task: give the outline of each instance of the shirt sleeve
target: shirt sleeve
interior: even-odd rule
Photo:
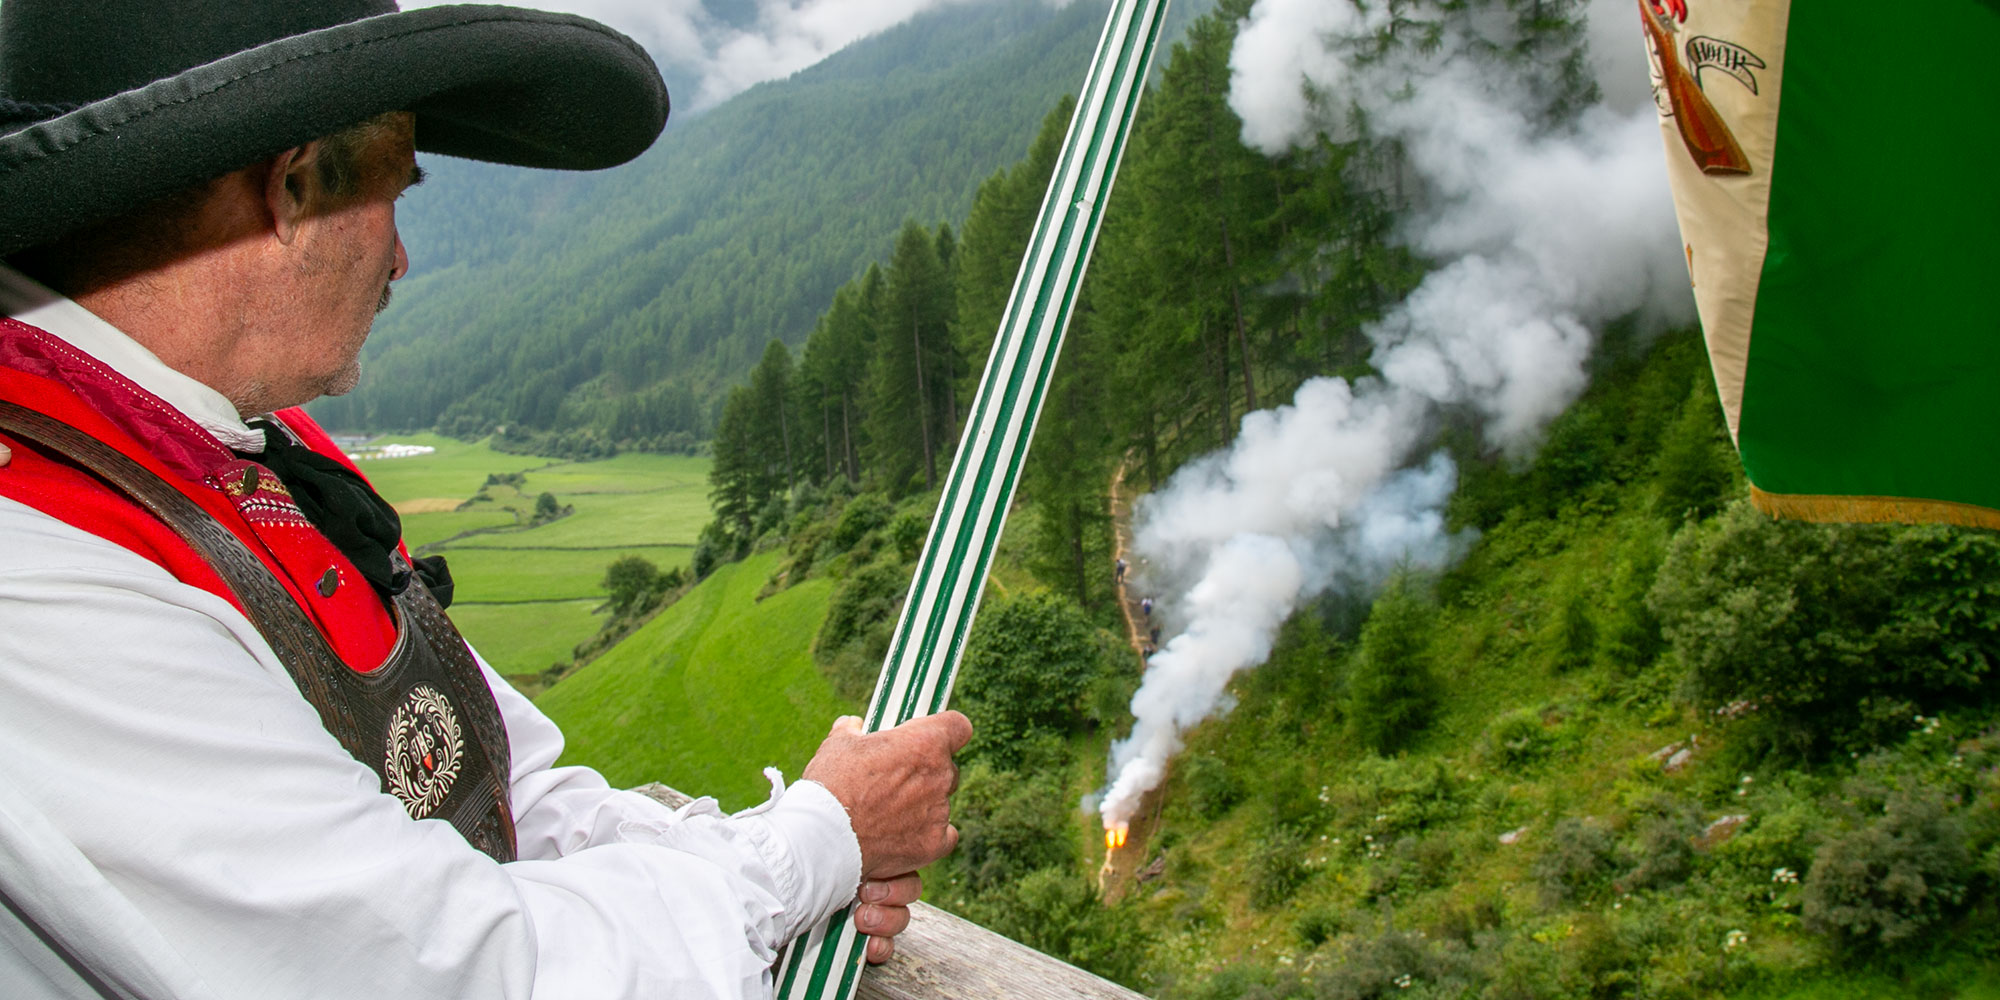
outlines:
[[[440,820],[414,821],[326,731],[254,628],[229,603],[178,582],[141,557],[10,501],[0,504],[0,767],[16,793],[94,872],[127,920],[140,923],[186,966],[174,974],[222,997],[767,997],[770,961],[790,937],[853,897],[860,858],[839,803],[812,782],[799,782],[766,807],[732,819],[697,803],[677,812],[612,788],[589,769],[551,767],[562,746],[556,728],[502,682],[495,690],[516,745],[513,782],[524,860],[497,865]]]

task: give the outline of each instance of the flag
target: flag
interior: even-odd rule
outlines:
[[[1916,4],[1830,0],[1794,5],[1788,0],[1636,0],[1647,47],[1685,256],[1727,422],[1759,508],[1772,515],[1820,521],[1941,522],[2000,527],[2000,135],[2000,0],[1932,0]]]

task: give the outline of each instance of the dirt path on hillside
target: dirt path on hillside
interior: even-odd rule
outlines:
[[[1143,609],[1144,594],[1140,593],[1134,578],[1143,572],[1143,562],[1132,552],[1131,507],[1134,498],[1125,486],[1125,479],[1133,464],[1133,457],[1128,453],[1115,469],[1108,488],[1114,535],[1114,574],[1117,560],[1124,560],[1128,570],[1115,578],[1115,591],[1126,627],[1127,639],[1142,674],[1146,667],[1147,650],[1153,645],[1150,618]],[[1159,788],[1147,794],[1129,826],[1125,846],[1116,850],[1108,850],[1099,874],[1100,893],[1106,905],[1117,902],[1136,885],[1160,875],[1162,859],[1150,856],[1146,848],[1159,822],[1164,793]]]

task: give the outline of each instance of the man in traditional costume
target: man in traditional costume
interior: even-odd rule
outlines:
[[[352,386],[369,323],[408,264],[394,225],[394,198],[416,180],[415,149],[505,163],[594,170],[636,157],[664,127],[668,98],[652,60],[632,41],[588,19],[499,7],[457,6],[398,12],[390,0],[4,0],[0,5],[0,312],[0,994],[13,998],[693,997],[766,995],[776,950],[859,894],[856,920],[880,960],[919,888],[912,872],[952,847],[945,803],[969,726],[954,712],[867,737],[844,719],[790,789],[773,771],[771,801],[732,817],[705,799],[673,811],[582,768],[555,768],[561,733],[470,652],[442,612],[449,576],[408,559],[394,514],[297,405]]]

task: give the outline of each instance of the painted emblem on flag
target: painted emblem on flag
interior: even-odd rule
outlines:
[[[1763,60],[1736,42],[1700,35],[1686,41],[1685,61],[1675,39],[1688,17],[1688,0],[1638,0],[1652,61],[1655,100],[1662,115],[1673,119],[1688,152],[1703,173],[1711,175],[1744,175],[1752,172],[1752,165],[1726,120],[1704,93],[1700,78],[1703,69],[1715,69],[1732,77],[1756,94],[1759,88],[1752,70],[1765,68]]]
[[[427,817],[446,799],[461,770],[464,752],[460,723],[448,698],[432,687],[420,684],[410,690],[390,720],[386,754],[386,781],[389,791],[402,801],[413,820]]]
[[[1688,40],[1685,47],[1688,62],[1698,83],[1702,81],[1702,70],[1714,69],[1726,74],[1738,81],[1754,95],[1759,92],[1758,82],[1753,70],[1766,68],[1766,63],[1750,50],[1736,43],[1706,36],[1697,36]]]

